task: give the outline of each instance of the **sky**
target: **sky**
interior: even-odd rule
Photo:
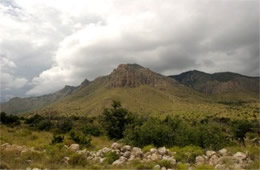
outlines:
[[[0,0],[0,73],[1,87],[0,102],[4,102],[13,97],[21,97],[36,96],[54,92],[62,88],[66,85],[78,85],[85,79],[93,80],[97,77],[108,74],[121,63],[136,63],[149,68],[164,75],[171,75],[195,69],[210,73],[228,71],[235,72],[251,76],[259,76],[259,0],[133,0],[129,1],[123,0]]]

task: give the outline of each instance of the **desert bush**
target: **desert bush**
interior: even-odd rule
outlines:
[[[40,130],[50,130],[52,126],[52,124],[50,120],[43,120],[39,121],[39,123],[37,125],[37,129]]]
[[[101,132],[98,126],[90,123],[87,123],[82,129],[82,130],[85,135],[100,136]]]
[[[115,152],[109,151],[111,152],[108,152],[104,154],[105,162],[109,164],[112,164],[115,160],[119,159],[120,156]]]
[[[161,166],[159,167],[166,167],[164,168],[169,169],[173,168],[174,165],[168,160],[161,160],[157,163]]]
[[[62,143],[64,140],[64,136],[58,135],[54,135],[52,139],[51,144],[53,144]]]
[[[64,133],[68,132],[72,129],[73,125],[72,121],[69,119],[61,119],[63,120],[59,120],[57,124],[57,129],[58,127],[59,132]]]
[[[155,148],[155,146],[153,145],[146,145],[148,146],[144,146],[142,149],[142,150],[144,153],[149,152],[151,148]]]
[[[87,136],[79,132],[72,131],[70,134],[71,139],[77,143],[86,147],[90,146],[91,142],[91,137],[89,136]]]
[[[135,165],[136,169],[140,170],[144,170],[153,169],[153,168],[155,165],[155,163],[153,162],[147,162],[145,163],[138,163]]]
[[[164,124],[156,119],[150,119],[146,122],[145,122],[140,126],[136,126],[132,128],[132,127],[127,129],[125,133],[125,140],[130,144],[136,146],[142,147],[146,145],[150,145],[151,144],[157,147],[164,146],[171,146],[173,143],[173,130],[168,126]]]
[[[87,165],[88,163],[88,161],[85,155],[83,154],[79,154],[75,153],[70,156],[69,164],[73,166],[81,166],[83,167]]]
[[[25,122],[25,123],[30,125],[31,127],[35,127],[40,121],[44,119],[43,117],[37,114],[31,117],[26,119]]]
[[[19,125],[20,123],[19,117],[14,115],[8,115],[4,112],[1,112],[0,115],[0,122],[4,124],[6,124]]]
[[[123,134],[128,124],[130,124],[133,118],[131,113],[127,110],[124,108],[122,108],[121,103],[118,101],[113,101],[112,108],[108,109],[108,108],[105,109],[100,117],[100,122],[103,126],[109,138],[113,139],[119,139],[123,138]]]
[[[178,161],[185,162],[194,163],[195,161],[196,156],[204,154],[203,153],[203,152],[202,148],[201,148],[197,146],[185,146],[187,147],[179,148],[181,147],[176,147],[170,148],[171,153],[172,152],[176,152],[175,157],[176,160]]]

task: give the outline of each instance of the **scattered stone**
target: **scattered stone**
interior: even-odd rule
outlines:
[[[158,150],[159,154],[163,155],[167,154],[167,149],[165,147],[162,147],[158,148]]]
[[[235,159],[243,160],[247,158],[247,155],[246,154],[241,152],[238,152],[234,154],[233,157]]]
[[[31,169],[34,170],[40,170],[42,169],[36,168]]]
[[[79,144],[71,144],[69,148],[70,150],[75,152],[79,150]]]
[[[158,165],[155,165],[153,169],[158,170],[160,170],[160,165],[156,164]]]
[[[216,154],[216,152],[214,151],[206,151],[206,156],[210,158],[212,156]]]
[[[128,151],[127,151],[122,155],[126,158],[130,158],[131,153]]]
[[[205,161],[204,157],[200,156],[197,156],[195,159],[196,165],[202,165],[206,162]]]
[[[216,165],[219,158],[217,155],[214,155],[210,157],[209,161],[209,165]]]
[[[111,146],[112,149],[119,150],[121,149],[121,144],[115,142],[115,144],[114,142]]]
[[[127,151],[131,151],[131,146],[129,145],[124,145],[122,148],[123,153],[124,152]]]
[[[159,160],[160,159],[160,155],[156,154],[158,153],[153,153],[151,156],[151,160],[156,161],[154,160]]]
[[[222,149],[218,151],[222,156],[226,156],[227,154],[227,150],[226,149]]]
[[[157,149],[156,148],[152,148],[151,147],[150,152],[153,153],[157,152]]]
[[[86,154],[87,150],[85,149],[76,151],[78,154]]]
[[[162,167],[161,170],[168,170],[164,167]]]
[[[111,164],[116,166],[119,165],[120,165],[124,163],[124,161],[123,161],[119,159],[115,161]]]

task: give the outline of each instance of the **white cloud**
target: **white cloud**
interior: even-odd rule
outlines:
[[[76,85],[86,78],[91,79],[108,73],[120,63],[136,62],[164,74],[172,74],[193,69],[212,72],[229,70],[251,75],[258,74],[259,66],[259,41],[258,34],[259,30],[258,1],[228,0],[211,1],[205,0],[186,0],[166,1],[152,0],[148,2],[144,0],[123,1],[119,0],[72,1],[60,0],[16,0],[15,3],[19,8],[11,6],[0,4],[0,18],[0,34],[6,32],[0,39],[0,50],[2,54],[16,65],[13,76],[30,78],[33,87],[26,94],[31,95],[38,95],[52,92],[61,88],[66,84]],[[11,69],[5,71],[8,75]]]

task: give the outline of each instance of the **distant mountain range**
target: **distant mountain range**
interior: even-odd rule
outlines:
[[[225,113],[225,107],[218,101],[248,101],[259,102],[259,77],[249,77],[234,73],[229,72],[210,74],[198,71],[189,71],[178,75],[168,76],[164,76],[154,72],[149,69],[136,64],[121,64],[109,75],[97,78],[93,81],[84,80],[79,87],[66,86],[62,89],[54,93],[37,97],[21,98],[14,98],[7,102],[1,104],[1,111],[14,114],[23,113],[32,113],[60,115],[96,115],[101,113],[104,108],[110,106],[112,100],[120,100],[124,106],[133,112],[152,114],[190,114],[192,117],[194,112],[198,112],[202,114],[214,114],[222,112]]]

